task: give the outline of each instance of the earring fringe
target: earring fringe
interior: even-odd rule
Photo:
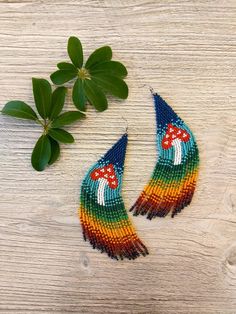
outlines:
[[[195,190],[198,173],[199,163],[199,154],[198,147],[193,134],[189,128],[165,101],[157,94],[152,92],[155,106],[157,130],[157,141],[158,159],[150,180],[137,200],[130,210],[135,215],[146,215],[149,220],[155,217],[164,217],[172,210],[171,216],[173,217],[179,213],[182,209],[190,204]]]
[[[127,144],[127,134],[124,134],[112,148],[96,163],[90,169],[82,182],[79,213],[83,232],[84,240],[89,241],[93,248],[107,253],[109,257],[117,260],[126,258],[130,259],[134,259],[141,255],[148,255],[148,250],[138,237],[125,209],[124,203],[120,193],[121,191],[125,156]]]

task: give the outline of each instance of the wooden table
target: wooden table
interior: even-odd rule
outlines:
[[[67,58],[66,50],[67,38],[71,35],[78,36],[84,44],[86,57],[94,49],[105,44],[112,45],[115,59],[120,60],[127,66],[129,73],[127,80],[130,90],[130,96],[125,102],[111,98],[109,110],[103,113],[98,113],[90,107],[87,119],[69,128],[76,138],[76,144],[63,146],[61,160],[40,174],[31,168],[30,159],[32,149],[41,129],[33,123],[0,116],[0,313],[145,313],[149,314],[188,313],[236,313],[236,39],[236,0],[193,1],[165,0],[152,1],[144,0],[123,1],[93,0],[78,1],[74,0],[0,0],[0,98],[1,108],[8,100],[21,99],[32,105],[31,77],[49,77],[57,62]],[[116,141],[126,128],[125,117],[129,127],[129,141],[123,190],[125,204],[128,209],[135,200],[150,176],[156,160],[154,108],[149,90],[149,85],[159,92],[192,128],[198,141],[201,157],[200,176],[196,193],[191,205],[175,218],[155,219],[151,222],[141,217],[131,217],[141,237],[150,250],[150,256],[132,261],[117,262],[93,249],[83,241],[77,211],[81,181],[88,168]],[[66,108],[74,108],[68,98]]]

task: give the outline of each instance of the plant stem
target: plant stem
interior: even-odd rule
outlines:
[[[35,119],[36,123],[37,123],[43,126],[44,128],[44,124],[41,120],[37,119],[36,121]]]
[[[35,121],[43,127],[43,129],[45,136],[48,132],[49,127],[50,129],[51,120],[48,120],[48,122],[45,118],[43,121],[38,119]]]

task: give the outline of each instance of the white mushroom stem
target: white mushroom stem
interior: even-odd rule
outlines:
[[[105,205],[105,201],[104,194],[105,188],[107,184],[107,180],[103,178],[102,178],[98,180],[99,182],[98,190],[97,195],[97,200],[98,204],[102,205],[103,206]]]
[[[174,165],[177,165],[181,163],[182,157],[181,141],[178,139],[176,139],[172,141],[172,144],[174,148]]]

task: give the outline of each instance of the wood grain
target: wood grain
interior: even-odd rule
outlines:
[[[163,0],[153,1],[143,0],[85,1],[67,0],[0,0],[0,79],[1,87],[0,100],[1,108],[9,99],[20,99],[32,104],[31,77],[49,77],[57,62],[66,58],[66,42],[69,35],[80,36],[85,48],[86,55],[100,45],[108,44],[112,46],[115,58],[125,63],[129,71],[128,82],[131,94],[126,102],[111,99],[109,111],[98,113],[90,109],[86,120],[70,128],[76,139],[75,145],[64,146],[60,161],[43,173],[33,171],[30,164],[30,154],[41,129],[31,123],[0,116],[0,312],[5,313],[145,313],[149,314],[188,313],[236,313],[236,94],[236,0],[180,0]],[[140,236],[149,248],[150,256],[133,261],[116,262],[92,249],[82,238],[77,212],[80,183],[89,166],[117,140],[126,127],[123,117],[127,119],[129,127],[129,140],[123,194],[127,209],[134,202],[150,175],[156,161],[154,111],[149,89],[150,85],[164,97],[191,127],[198,140],[201,156],[201,168],[198,186],[192,205],[175,218],[156,219],[150,222],[142,217],[131,217]],[[68,99],[67,108],[73,108]]]

